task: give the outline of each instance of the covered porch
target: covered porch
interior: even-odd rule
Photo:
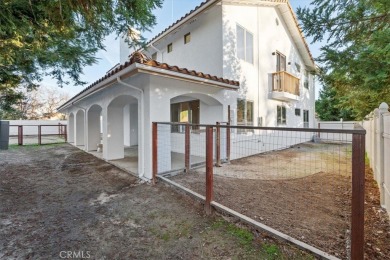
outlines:
[[[157,121],[198,123],[209,124],[228,120],[228,106],[235,110],[237,82],[226,80],[205,74],[169,66],[149,59],[142,54],[134,53],[129,62],[112,71],[104,77],[87,88],[60,107],[59,110],[68,114],[69,135],[68,142],[133,174],[146,179],[152,179],[152,122]],[[173,150],[165,155],[165,160],[158,163],[161,169],[168,171],[178,167],[182,160],[181,156],[184,152],[184,146]],[[169,128],[160,141],[169,147],[172,146],[171,139],[183,134],[178,130]],[[201,155],[194,154],[193,162],[201,161]]]

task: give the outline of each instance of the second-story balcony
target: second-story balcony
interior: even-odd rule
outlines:
[[[285,101],[293,101],[298,100],[299,95],[299,91],[300,79],[289,73],[285,71],[280,71],[272,74],[272,90],[271,97],[274,99]]]

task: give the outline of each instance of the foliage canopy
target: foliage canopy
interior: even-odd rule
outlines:
[[[133,29],[145,31],[155,24],[155,18],[152,14],[153,9],[161,6],[163,0],[66,0],[42,0],[38,1],[28,0],[1,0],[0,5],[0,90],[21,85],[28,87],[36,87],[35,83],[41,80],[43,76],[50,76],[56,79],[61,86],[66,83],[66,78],[70,78],[75,84],[82,84],[80,78],[83,68],[96,62],[95,54],[100,49],[104,49],[103,40],[108,34],[115,32],[117,36],[128,34],[132,35]]]
[[[103,41],[107,35],[114,33],[118,36],[129,35],[134,45],[142,45],[145,39],[133,37],[135,30],[140,31],[149,30],[155,23],[155,16],[151,13],[154,8],[161,7],[162,0],[47,0],[1,0],[0,5],[0,116],[10,118],[18,118],[23,111],[18,111],[17,103],[26,98],[26,92],[20,91],[20,87],[30,91],[34,91],[44,76],[48,76],[57,80],[59,87],[72,81],[76,85],[84,84],[80,78],[84,67],[96,62],[95,54],[100,49],[104,49]]]
[[[319,41],[327,41],[321,49],[321,55],[317,60],[321,66],[320,79],[326,88],[332,88],[337,104],[336,108],[346,111],[350,111],[352,118],[359,120],[363,118],[383,101],[390,103],[390,2],[386,0],[314,0],[311,4],[314,8],[298,8],[297,13],[307,36],[312,37],[314,42]]]

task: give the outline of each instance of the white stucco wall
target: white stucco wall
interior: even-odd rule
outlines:
[[[181,26],[179,30],[172,35],[168,36],[154,45],[160,50],[157,54],[157,61],[166,63],[170,65],[174,65],[185,68],[221,77],[223,73],[221,63],[222,65],[222,8],[220,5],[214,6],[206,13],[200,14],[196,21]],[[191,33],[191,41],[184,45],[184,34]],[[169,53],[167,51],[167,44],[172,43],[173,47],[173,51]],[[150,56],[157,51],[152,48],[148,48],[148,53]]]
[[[265,7],[230,5],[223,5],[223,20],[224,72],[223,77],[239,80],[241,85],[240,97],[254,102],[254,125],[257,125],[258,117],[263,117],[263,126],[277,126],[277,120],[276,114],[278,105],[284,105],[287,109],[287,127],[303,127],[303,109],[309,110],[309,117],[310,127],[314,127],[314,81],[311,74],[309,80],[309,90],[303,87],[304,81],[304,71],[305,67],[301,57],[287,29],[281,16],[278,12],[275,7]],[[300,80],[300,96],[298,101],[294,101],[284,102],[271,99],[270,96],[272,81],[271,73],[276,72],[276,56],[271,53],[278,51],[286,55],[286,63],[290,62],[292,64],[287,66],[287,71],[302,79]],[[236,25],[238,24],[253,34],[254,40],[254,60],[253,64],[237,59],[236,54]],[[297,72],[295,68],[295,63],[301,64],[301,73]],[[301,108],[301,116],[295,116],[295,108]],[[277,26],[276,19],[279,21]]]

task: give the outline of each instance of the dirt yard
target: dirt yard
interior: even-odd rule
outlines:
[[[62,145],[14,147],[7,151],[0,151],[0,259],[58,259],[70,252],[75,256],[82,256],[94,259],[313,259],[313,257],[286,244],[276,241],[265,235],[250,231],[246,227],[234,225],[217,216],[211,217],[204,217],[202,207],[191,199],[175,192],[170,188],[160,183],[156,186],[138,182],[137,179],[98,159],[67,144]]]
[[[346,259],[349,248],[351,200],[351,176],[345,160],[350,154],[347,147],[325,145],[322,149],[315,145],[306,145],[285,150],[233,161],[230,165],[214,168],[214,200],[275,229],[307,243],[342,259]],[[390,259],[390,222],[385,212],[379,207],[379,193],[371,172],[367,169],[366,182],[366,259]],[[201,194],[205,195],[205,176],[203,168],[188,174],[176,175],[171,179]],[[316,162],[308,162],[308,158],[315,158]],[[293,167],[298,171],[291,171],[288,167]],[[299,167],[293,164],[298,161]],[[341,166],[333,166],[340,162]],[[266,173],[269,168],[271,173]]]

